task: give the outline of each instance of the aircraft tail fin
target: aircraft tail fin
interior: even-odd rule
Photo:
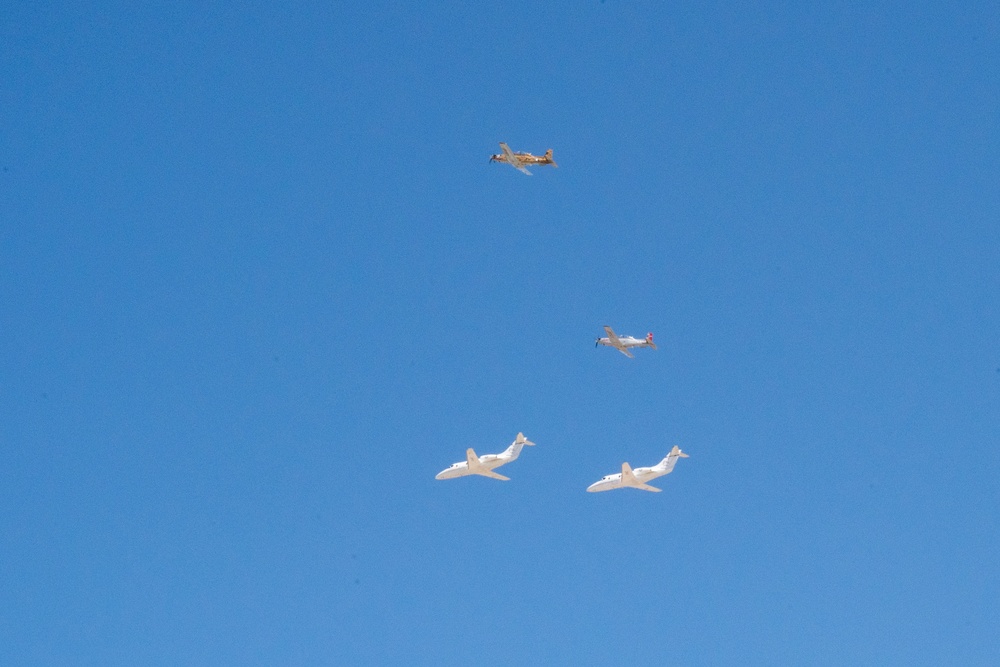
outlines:
[[[655,350],[657,347],[653,340],[653,336],[652,332],[648,332],[646,338],[646,342],[647,346]]]
[[[689,455],[683,452],[676,444],[668,454],[656,467],[667,472],[671,472],[679,458],[689,458]]]
[[[550,148],[545,152],[544,157],[548,160],[550,165],[554,167],[558,167],[558,164],[554,161],[553,156],[553,149]]]
[[[519,432],[514,442],[503,452],[502,456],[512,461],[518,457],[524,445],[534,446],[535,443],[525,438],[523,433]]]

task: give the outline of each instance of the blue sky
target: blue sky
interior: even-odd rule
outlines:
[[[1000,184],[1000,12],[995,3],[596,2],[412,3],[87,3],[14,4],[0,13],[0,553],[0,663],[65,665],[432,664],[995,664],[1000,658],[1000,489],[995,472],[1000,464]],[[586,486],[622,464],[651,465],[677,443],[692,455],[660,482],[664,493],[584,493]],[[502,451],[520,430],[539,444],[503,471],[512,481],[433,479],[471,445],[480,453]],[[537,153],[553,147],[560,169],[537,168],[531,179],[487,160],[500,141]],[[636,336],[653,330],[660,348],[629,359],[591,344],[605,323]]]

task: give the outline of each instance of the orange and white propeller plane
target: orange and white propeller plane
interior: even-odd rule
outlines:
[[[657,347],[653,341],[653,333],[647,333],[646,339],[638,339],[631,336],[625,336],[619,337],[615,333],[609,326],[604,326],[607,337],[596,339],[595,346],[602,345],[613,347],[629,358],[634,358],[633,354],[629,352],[629,348],[640,347],[648,347],[655,350]]]
[[[554,167],[558,167],[553,158],[553,149],[548,149],[543,156],[536,156],[529,153],[513,152],[505,142],[499,142],[502,152],[491,156],[490,162],[499,162],[509,164],[523,173],[527,175],[532,175],[525,166],[532,165],[536,165],[541,166],[550,165]]]

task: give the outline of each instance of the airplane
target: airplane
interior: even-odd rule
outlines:
[[[508,477],[495,473],[494,469],[517,459],[524,445],[535,445],[535,443],[525,438],[524,434],[519,432],[514,442],[503,452],[499,454],[490,454],[479,457],[472,448],[467,449],[465,461],[455,463],[435,476],[439,480],[455,478],[474,474],[501,480],[508,481]]]
[[[623,463],[621,473],[607,475],[587,488],[587,492],[599,492],[628,487],[653,492],[661,492],[660,488],[654,487],[646,483],[651,480],[672,472],[678,458],[688,458],[688,454],[682,452],[678,446],[674,446],[668,455],[661,462],[654,466],[637,468],[633,470],[627,462]]]
[[[490,162],[500,162],[509,164],[528,176],[532,174],[527,170],[526,165],[540,165],[538,166],[550,165],[554,167],[558,167],[553,158],[553,150],[549,148],[543,156],[536,156],[529,153],[514,153],[505,142],[499,142],[503,153],[490,156]]]
[[[639,339],[629,336],[619,337],[615,333],[608,325],[603,327],[608,336],[604,338],[597,338],[595,342],[595,347],[602,345],[613,347],[629,358],[634,358],[634,355],[628,351],[628,348],[637,347],[649,347],[655,350],[657,347],[653,341],[653,333],[647,333],[646,339]]]

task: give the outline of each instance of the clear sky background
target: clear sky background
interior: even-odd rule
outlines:
[[[996,2],[510,1],[505,2],[223,3],[7,3],[0,16],[0,664],[57,665],[997,664],[1000,660],[1000,10]],[[433,480],[468,448],[499,453],[521,431],[538,444],[502,471],[513,479]],[[664,493],[584,493],[602,475],[659,461],[675,443],[691,455],[657,483]],[[501,141],[536,154],[553,147],[559,169],[537,168],[531,179],[487,159]],[[654,332],[660,348],[628,358],[592,343],[607,323],[623,334]]]

